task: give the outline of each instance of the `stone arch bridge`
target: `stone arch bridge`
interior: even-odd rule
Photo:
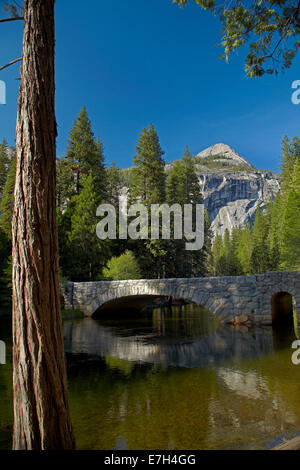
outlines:
[[[117,308],[129,302],[136,305],[140,302],[151,297],[172,297],[176,299],[180,299],[200,305],[227,322],[240,317],[248,317],[248,320],[258,324],[272,324],[279,313],[288,314],[292,308],[292,298],[300,323],[300,273],[294,272],[271,272],[265,274],[250,276],[203,278],[118,281],[107,281],[83,283],[63,282],[62,287],[62,293],[66,309],[79,309],[87,316],[101,315],[101,311],[110,307]]]

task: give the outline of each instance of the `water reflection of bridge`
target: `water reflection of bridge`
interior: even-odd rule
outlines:
[[[257,327],[248,331],[241,331],[225,326],[207,334],[196,337],[185,339],[162,337],[144,334],[138,335],[135,331],[122,333],[112,327],[106,326],[92,319],[86,319],[81,322],[75,322],[69,321],[64,324],[64,335],[66,352],[74,354],[84,354],[101,357],[110,356],[123,360],[139,363],[147,363],[173,367],[196,368],[212,367],[227,360],[234,361],[262,356],[272,353],[277,344],[272,328]]]

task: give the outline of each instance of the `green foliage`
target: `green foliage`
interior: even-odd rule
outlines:
[[[215,276],[221,276],[222,274],[222,268],[220,260],[221,260],[222,256],[223,243],[222,236],[218,234],[217,234],[214,240],[214,241],[211,252],[210,263],[210,275]]]
[[[5,140],[4,138],[2,145],[1,143],[0,146],[0,205],[4,188],[10,163],[10,161],[7,150],[7,144]]]
[[[208,213],[205,210],[205,243],[203,249],[195,252],[185,250],[186,239],[178,240],[170,240],[166,246],[165,267],[167,277],[197,277],[204,276],[207,271],[207,262],[211,247],[211,243],[210,222]],[[182,160],[173,165],[169,173],[167,181],[167,195],[166,200],[169,205],[180,204],[183,212],[184,204],[192,204],[194,209],[193,217],[195,222],[195,215],[196,204],[203,204],[203,197],[201,193],[194,160],[186,146]],[[196,228],[194,224],[193,231]]]
[[[5,184],[4,186],[2,198],[0,206],[0,210],[1,214],[0,219],[0,225],[7,238],[11,240],[12,236],[11,231],[11,225],[13,210],[14,196],[14,192],[16,172],[16,157],[13,157],[11,161]]]
[[[0,226],[0,310],[5,309],[11,305],[11,244],[9,240]]]
[[[58,207],[62,210],[66,207],[69,201],[74,194],[74,185],[73,183],[74,175],[72,167],[69,163],[64,157],[59,160],[58,159],[56,164],[57,184],[57,203]]]
[[[84,317],[84,313],[83,312],[79,310],[73,309],[68,310],[62,309],[61,311],[63,320],[64,319],[81,319]]]
[[[236,232],[240,229],[236,229],[231,236],[227,228],[223,238],[219,235],[217,235],[213,245],[212,251],[212,255],[211,274],[217,276],[232,276],[240,274],[240,266],[238,258],[237,250],[238,246],[238,241],[236,237]]]
[[[13,0],[13,1],[2,0],[2,6],[3,10],[9,14],[9,16],[13,18],[22,17],[24,12],[23,7],[17,2]]]
[[[240,268],[240,273],[247,275],[252,273],[252,267],[251,260],[253,248],[253,243],[252,230],[250,224],[248,224],[245,229],[240,231],[240,236],[236,254],[239,262]]]
[[[130,181],[130,202],[140,202],[149,208],[153,204],[193,204],[194,207],[203,202],[198,180],[196,162],[186,147],[182,160],[175,163],[166,174],[162,157],[163,153],[157,133],[152,125],[143,130],[138,141],[134,168],[127,170],[121,170],[114,165],[105,171],[103,157],[99,158],[101,152],[91,153],[93,149],[102,147],[94,139],[86,112],[84,109],[73,127],[72,138],[72,154],[57,163],[58,183],[58,220],[61,273],[64,278],[79,281],[93,280],[101,278],[103,269],[111,258],[120,266],[120,258],[126,250],[131,250],[138,261],[140,277],[149,278],[174,277],[195,277],[209,275],[225,275],[254,274],[271,270],[299,268],[300,264],[297,248],[300,244],[298,222],[298,212],[300,141],[297,137],[291,141],[287,138],[283,139],[281,173],[282,190],[273,201],[269,203],[265,211],[257,210],[253,227],[235,228],[231,235],[226,231],[224,238],[217,236],[212,248],[209,214],[205,211],[205,244],[203,249],[196,252],[185,251],[186,240],[156,240],[100,241],[96,236],[96,209],[101,202],[110,202],[118,209],[119,197],[126,182]],[[3,203],[7,207],[1,217],[1,227],[5,235],[9,240],[13,197],[14,177],[13,160],[3,193]],[[206,165],[213,164],[216,155],[203,160]],[[100,174],[105,191],[99,191]],[[76,181],[80,181],[78,194],[74,190]],[[173,234],[174,222],[171,216],[171,239]],[[85,147],[81,142],[87,142],[88,153],[84,153]],[[9,262],[6,267],[6,280],[9,275]],[[101,171],[96,170],[100,160]]]
[[[185,204],[203,204],[203,198],[201,193],[195,165],[194,161],[187,147],[186,148],[182,160],[174,164],[169,173],[167,183],[167,195],[166,199],[169,205],[178,204],[182,206]]]
[[[118,209],[119,199],[121,195],[121,191],[124,185],[123,178],[120,168],[115,165],[113,161],[111,167],[106,170],[106,180],[107,184],[106,189],[106,201],[110,203]]]
[[[140,269],[139,264],[132,251],[126,250],[126,252],[119,257],[114,257],[108,262],[107,267],[103,271],[104,279],[109,280],[136,280],[141,279],[141,273]]]
[[[224,156],[220,154],[215,154],[217,155],[210,155],[206,157],[196,157],[195,156],[194,161],[200,165],[205,166],[211,169],[219,169],[225,171],[245,171],[247,172],[252,171],[254,170],[248,167],[248,166],[243,164],[239,164],[235,165],[230,161],[226,161],[226,156]]]
[[[164,202],[165,198],[165,182],[164,161],[162,157],[164,154],[159,142],[159,137],[152,123],[150,124],[149,129],[144,128],[137,143],[136,150],[137,154],[134,160],[134,166],[131,172],[130,185],[130,195],[131,201],[140,201],[149,208],[153,204],[160,204]]]
[[[0,154],[0,165],[2,165],[1,173],[3,189],[0,207],[0,290],[1,308],[9,308],[11,305],[11,284],[12,274],[11,251],[11,241],[12,237],[11,228],[11,222],[13,209],[14,191],[16,167],[16,158],[14,157],[10,160],[7,154],[7,147],[4,140]]]
[[[163,153],[159,144],[159,140],[154,128],[150,126],[149,131],[144,129],[139,139],[137,147],[137,156],[134,161],[135,165],[131,171],[130,180],[130,196],[131,202],[137,201],[150,208],[151,204],[162,204],[166,203],[170,206],[178,203],[182,208],[182,213],[185,204],[192,204],[194,209],[194,223],[195,219],[196,204],[203,204],[203,198],[201,193],[194,160],[186,146],[182,160],[174,164],[168,172],[167,179],[162,158]],[[153,240],[149,235],[149,240],[140,240],[129,243],[139,261],[143,277],[148,278],[203,276],[207,271],[207,262],[211,247],[210,219],[206,210],[205,215],[205,244],[202,250],[191,252],[186,250],[186,239],[174,240],[174,223],[173,216],[171,216],[171,240],[163,240],[160,232],[160,240]],[[196,228],[194,224],[193,231]]]
[[[296,160],[294,167],[290,190],[288,196],[284,214],[283,223],[281,254],[281,263],[283,269],[291,269],[300,270],[300,158]]]
[[[258,208],[255,219],[253,231],[253,242],[251,258],[252,272],[255,273],[260,273],[264,272],[269,271],[270,263],[270,258],[268,238],[268,233],[267,216],[262,214],[260,208]]]
[[[289,186],[292,180],[294,167],[297,159],[300,158],[300,139],[296,137],[293,138],[291,142],[287,136],[285,136],[282,143],[282,153],[283,151],[281,166],[281,179],[283,191],[289,190]]]
[[[58,194],[60,205],[75,195],[79,195],[82,189],[85,177],[92,172],[96,190],[102,201],[105,197],[106,191],[106,177],[103,152],[103,145],[99,138],[95,139],[90,121],[85,107],[83,107],[74,123],[70,132],[66,156],[61,162],[58,162]]]
[[[269,241],[270,239],[271,260],[275,259],[279,260],[279,264],[282,269],[299,269],[300,263],[298,253],[298,247],[300,243],[300,236],[298,224],[300,216],[299,208],[297,204],[297,199],[299,192],[299,166],[298,162],[300,157],[300,140],[295,136],[291,141],[285,136],[282,145],[281,180],[281,191],[276,198],[270,208],[270,228]]]
[[[137,203],[141,203],[150,209],[152,204],[161,204],[165,202],[166,186],[165,164],[163,158],[164,153],[160,145],[159,138],[153,124],[150,124],[149,129],[144,128],[141,133],[136,146],[136,150],[137,154],[134,159],[134,165],[130,172],[130,184],[129,188],[130,204]],[[139,260],[141,270],[144,277],[151,278],[162,277],[165,272],[165,241],[161,240],[137,240],[130,243],[131,248]]]
[[[248,275],[280,270],[278,244],[275,240],[271,246],[270,229],[270,207],[264,214],[259,207],[256,212],[255,219],[253,227],[249,224],[243,229],[239,227],[234,228],[231,235],[230,235],[227,229],[224,238],[217,236],[214,242],[212,253],[212,270],[213,274],[218,276],[229,275]]]
[[[103,150],[103,146],[99,138],[95,138],[92,130],[92,126],[84,106],[76,119],[70,132],[66,156],[57,161],[57,215],[60,258],[60,269],[62,277],[72,280],[81,281],[96,280],[101,274],[103,267],[111,256],[111,250],[110,242],[100,241],[96,234],[97,219],[96,212],[99,205],[107,200],[114,203],[118,195],[118,169],[112,167],[111,171],[105,169]]]
[[[61,236],[62,226],[65,224],[67,230],[67,239],[65,243],[68,259],[70,255],[71,264],[70,271],[66,272],[67,265],[63,270],[63,276],[69,273],[69,278],[79,281],[94,280],[100,275],[102,269],[110,255],[110,241],[100,241],[96,234],[96,228],[98,221],[96,215],[97,208],[100,202],[92,172],[90,172],[84,181],[82,190],[79,196],[74,196],[69,210],[63,215],[58,220],[60,227],[59,231]]]
[[[300,30],[299,4],[297,0],[254,0],[229,4],[225,1],[219,3],[212,0],[194,0],[202,9],[209,10],[219,18],[223,27],[221,45],[225,51],[220,57],[228,61],[229,55],[249,43],[249,50],[246,59],[245,70],[248,77],[258,77],[266,73],[271,74],[290,67],[299,47],[300,42],[297,38]],[[189,0],[171,0],[183,8]]]

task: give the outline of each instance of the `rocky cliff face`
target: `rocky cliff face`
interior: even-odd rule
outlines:
[[[249,222],[253,222],[257,208],[264,209],[268,201],[273,200],[280,189],[279,175],[274,172],[257,170],[246,160],[237,153],[234,149],[227,145],[222,143],[218,143],[202,151],[194,157],[197,167],[200,187],[204,197],[206,207],[210,215],[213,233],[224,235],[226,229],[232,230],[234,226],[246,226]],[[174,162],[166,164],[167,169],[171,167]]]
[[[234,226],[246,226],[249,222],[253,222],[258,207],[264,209],[268,201],[273,200],[280,189],[279,175],[271,172],[262,172],[253,170],[245,172],[241,171],[233,172],[235,171],[226,172],[219,170],[207,169],[199,166],[198,171],[199,183],[204,196],[205,204],[210,216],[212,223],[212,229],[215,234],[223,234],[227,228],[231,232]]]

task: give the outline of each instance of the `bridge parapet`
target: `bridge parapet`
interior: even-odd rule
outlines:
[[[83,283],[66,282],[61,285],[66,309],[80,309],[86,316],[91,316],[104,305],[109,302],[130,297],[166,296],[193,302],[209,310],[214,314],[220,316],[225,322],[241,316],[247,316],[249,320],[255,323],[268,324],[272,323],[271,302],[272,296],[279,292],[286,292],[294,297],[299,321],[300,323],[300,272],[272,272],[253,276],[221,277],[178,279],[141,280],[119,281],[106,281]]]

